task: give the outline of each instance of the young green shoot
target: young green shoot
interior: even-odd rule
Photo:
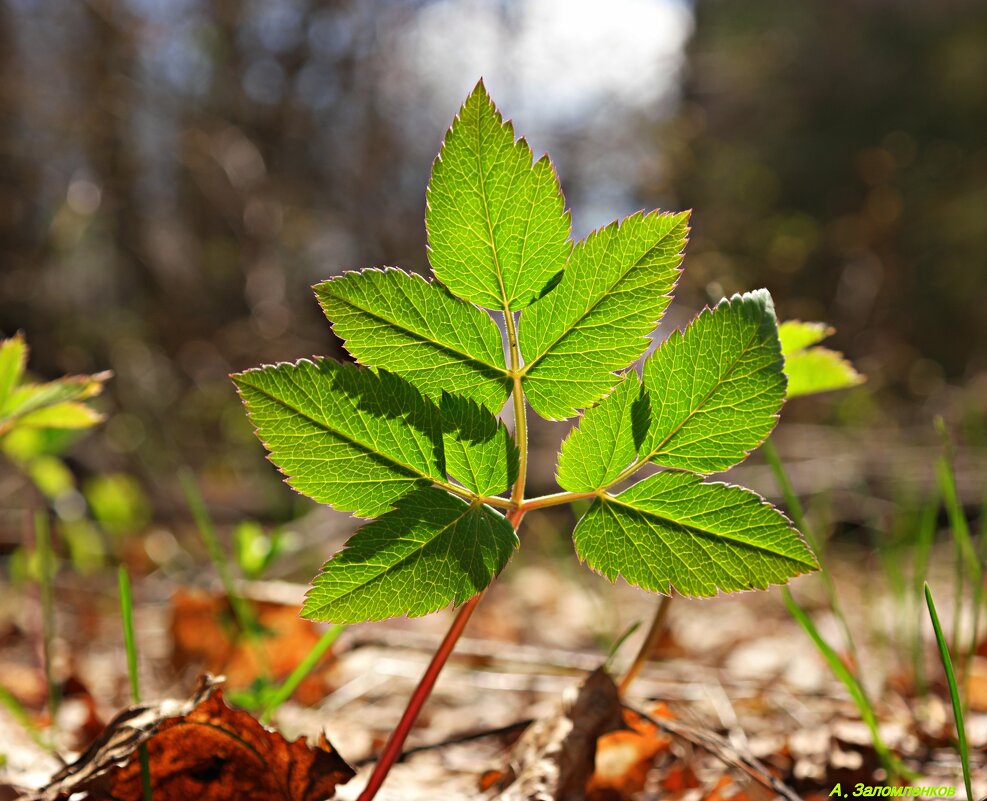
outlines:
[[[260,717],[260,721],[266,724],[270,722],[274,714],[294,693],[302,682],[311,672],[325,654],[332,646],[346,627],[341,625],[336,625],[328,628],[286,679],[271,695]]]
[[[181,469],[179,473],[179,478],[186,502],[205,546],[210,559],[219,576],[238,627],[240,634],[252,641],[260,630],[256,617],[249,603],[237,590],[233,577],[229,569],[227,557],[221,545],[212,519],[197,486],[193,475],[188,469]]]
[[[965,787],[968,799],[974,799],[970,769],[969,750],[965,729],[963,707],[960,697],[958,685],[949,650],[938,615],[929,584],[925,583],[924,588],[925,596],[949,690],[957,734],[957,749],[960,757]]]
[[[519,547],[518,528],[528,511],[591,500],[572,533],[576,554],[598,573],[656,593],[701,597],[780,584],[817,568],[816,560],[788,518],[748,489],[706,480],[742,461],[770,435],[785,397],[786,380],[773,303],[765,289],[724,300],[660,344],[637,370],[677,283],[688,234],[688,213],[639,212],[572,243],[570,218],[555,170],[546,155],[535,162],[530,148],[503,119],[481,81],[470,94],[445,137],[427,189],[426,223],[432,276],[428,279],[393,268],[344,273],[314,287],[320,304],[356,364],[321,358],[264,366],[232,376],[261,441],[291,487],[317,501],[369,520],[324,566],[306,597],[302,615],[338,624],[432,613],[452,604],[461,608],[390,738],[359,801],[373,799],[483,592]],[[580,419],[561,447],[555,476],[562,492],[528,498],[528,414],[532,412],[548,420]],[[649,463],[669,468],[626,486]],[[497,416],[509,402],[514,433]]]
[[[124,640],[132,702],[138,705],[141,701],[137,651],[134,622],[132,589],[130,579],[125,567],[121,566],[118,569],[118,583],[121,615],[123,626]],[[141,784],[144,801],[153,801],[149,757],[146,744],[141,744],[138,750],[141,774]]]

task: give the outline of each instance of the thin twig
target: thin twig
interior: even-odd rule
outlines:
[[[708,752],[728,765],[739,769],[766,788],[771,790],[787,801],[802,801],[799,797],[783,782],[772,774],[762,762],[752,755],[741,753],[725,739],[711,732],[703,731],[678,721],[656,718],[623,702],[623,708],[633,713],[665,733],[679,738]]]

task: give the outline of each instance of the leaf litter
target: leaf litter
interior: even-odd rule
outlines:
[[[694,602],[672,614],[671,626],[626,701],[636,711],[621,710],[602,727],[587,726],[580,760],[587,765],[585,742],[595,743],[595,768],[584,788],[588,801],[638,801],[642,799],[760,801],[779,797],[743,769],[744,759],[754,758],[805,801],[826,798],[833,782],[876,782],[878,764],[852,705],[827,673],[777,601],[767,595],[748,593],[737,599]],[[585,623],[613,589],[592,574],[554,574],[533,557],[515,566],[516,577],[494,589],[438,687],[411,745],[420,749],[397,767],[384,799],[491,799],[511,786],[488,784],[494,776],[542,777],[545,792],[552,792],[551,754],[578,753],[545,732],[561,731],[559,698],[573,695],[603,657]],[[320,704],[308,696],[285,706],[277,716],[280,746],[265,746],[265,762],[221,732],[203,748],[255,764],[273,775],[284,770],[292,746],[285,738],[309,734],[316,748],[323,728],[352,765],[372,760],[400,709],[402,697],[421,672],[448,613],[423,619],[349,628],[315,676],[328,689]],[[955,782],[948,712],[934,697],[921,708],[906,706],[904,695],[894,694],[879,710],[888,743],[942,785]],[[197,668],[208,655],[162,650],[146,655],[144,673],[157,680],[148,690],[177,697],[176,675]],[[204,711],[222,715],[225,730],[251,742],[263,729],[245,712],[218,710],[214,699]],[[90,786],[122,798],[141,798],[133,761],[120,774],[114,792],[107,772]],[[648,596],[622,586],[618,591],[619,619],[609,630],[647,613]],[[87,658],[81,634],[63,630],[64,644],[76,652],[81,682],[108,662]],[[146,615],[140,637],[169,636],[172,606],[160,603],[157,623]],[[137,742],[129,709],[107,727],[133,751]],[[976,750],[987,744],[987,715],[970,710],[970,733]],[[153,707],[177,718],[194,709],[195,697]],[[333,789],[339,799],[354,799],[361,785],[360,777]],[[97,705],[105,720],[115,701],[95,682]],[[104,734],[84,765],[100,765],[93,752],[110,755]],[[201,776],[218,767],[193,761],[184,765]],[[161,733],[178,745],[181,728],[172,724]],[[61,778],[76,789],[85,781],[77,771]],[[286,640],[284,651],[304,651],[301,641]],[[231,690],[255,678],[245,671]]]

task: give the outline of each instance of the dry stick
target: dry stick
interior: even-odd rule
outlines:
[[[433,656],[418,685],[415,689],[399,722],[388,739],[365,788],[356,801],[371,801],[376,795],[391,769],[400,756],[404,744],[424,704],[430,695],[438,676],[452,652],[465,627],[484,594],[485,589],[463,604],[438,649]],[[516,509],[508,514],[507,518],[516,531],[524,515],[524,510]]]
[[[406,749],[401,753],[397,761],[400,763],[415,755],[456,745],[468,743],[487,738],[509,734],[528,727],[536,722],[536,718],[525,718],[498,727],[479,729],[453,735],[440,741],[421,745]],[[367,758],[350,763],[355,767],[359,768],[372,762],[374,758]]]
[[[656,718],[625,703],[622,706],[665,733],[679,738],[708,752],[726,764],[741,770],[760,784],[788,801],[802,801],[788,786],[770,772],[767,767],[754,756],[741,753],[723,738],[711,732],[705,732],[677,721]]]
[[[652,620],[651,626],[633,661],[621,680],[618,687],[619,694],[623,696],[639,674],[648,661],[664,630],[669,608],[672,600],[671,595],[661,597],[658,607]]]

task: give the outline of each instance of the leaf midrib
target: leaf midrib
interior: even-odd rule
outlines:
[[[470,514],[474,507],[467,507],[462,513],[449,523],[438,530],[434,536],[423,542],[392,564],[386,566],[365,581],[328,601],[322,603],[319,607],[325,607],[331,604],[336,603],[366,588],[369,584],[380,580],[406,563],[413,558],[419,557],[424,550]],[[343,564],[337,564],[337,569],[343,569]],[[363,562],[362,566],[367,567],[369,563]],[[332,559],[328,564],[332,564]]]
[[[505,315],[511,313],[504,280],[503,271],[495,241],[491,207],[486,185],[486,176],[482,159],[483,143],[482,116],[478,109],[476,126],[477,134],[476,164],[480,191],[485,213],[484,217],[487,227],[490,251],[492,256],[497,280],[501,296],[501,304]],[[511,183],[509,189],[513,186],[516,171],[511,177]]]
[[[716,383],[676,426],[645,456],[640,457],[639,464],[650,460],[669,443],[671,439],[697,415],[709,401],[715,393],[732,375],[743,359],[752,349],[752,342],[757,338],[757,332],[753,332],[749,341],[745,344],[743,349],[733,362],[729,369],[719,377]]]
[[[508,373],[507,369],[485,361],[474,355],[460,350],[427,336],[422,333],[362,306],[338,294],[332,296],[352,309],[367,315],[375,320],[389,325],[405,333],[419,338],[422,342],[430,344],[441,350],[453,355],[461,357],[465,361],[489,369],[506,377]]]
[[[613,504],[633,511],[641,515],[678,526],[690,533],[708,540],[719,541],[723,540],[736,545],[748,548],[778,558],[788,559],[800,564],[811,565],[797,557],[767,548],[763,545],[747,540],[739,539],[735,536],[706,530],[680,521],[620,500],[619,497],[606,493],[600,499],[603,504]]]
[[[385,460],[396,466],[431,482],[441,481],[443,479],[421,472],[420,469],[404,463],[361,442],[352,436],[337,429],[325,422],[316,418],[263,388],[259,387],[255,384],[248,384],[248,386],[269,399],[304,418],[316,426],[375,457]]]
[[[676,229],[674,225],[661,237],[657,240],[643,253],[620,275],[612,282],[608,288],[579,318],[574,321],[533,360],[525,365],[521,374],[522,378],[526,376],[564,339],[568,336],[610,296],[616,286],[626,279],[629,274],[640,266],[643,259],[671,236]]]

